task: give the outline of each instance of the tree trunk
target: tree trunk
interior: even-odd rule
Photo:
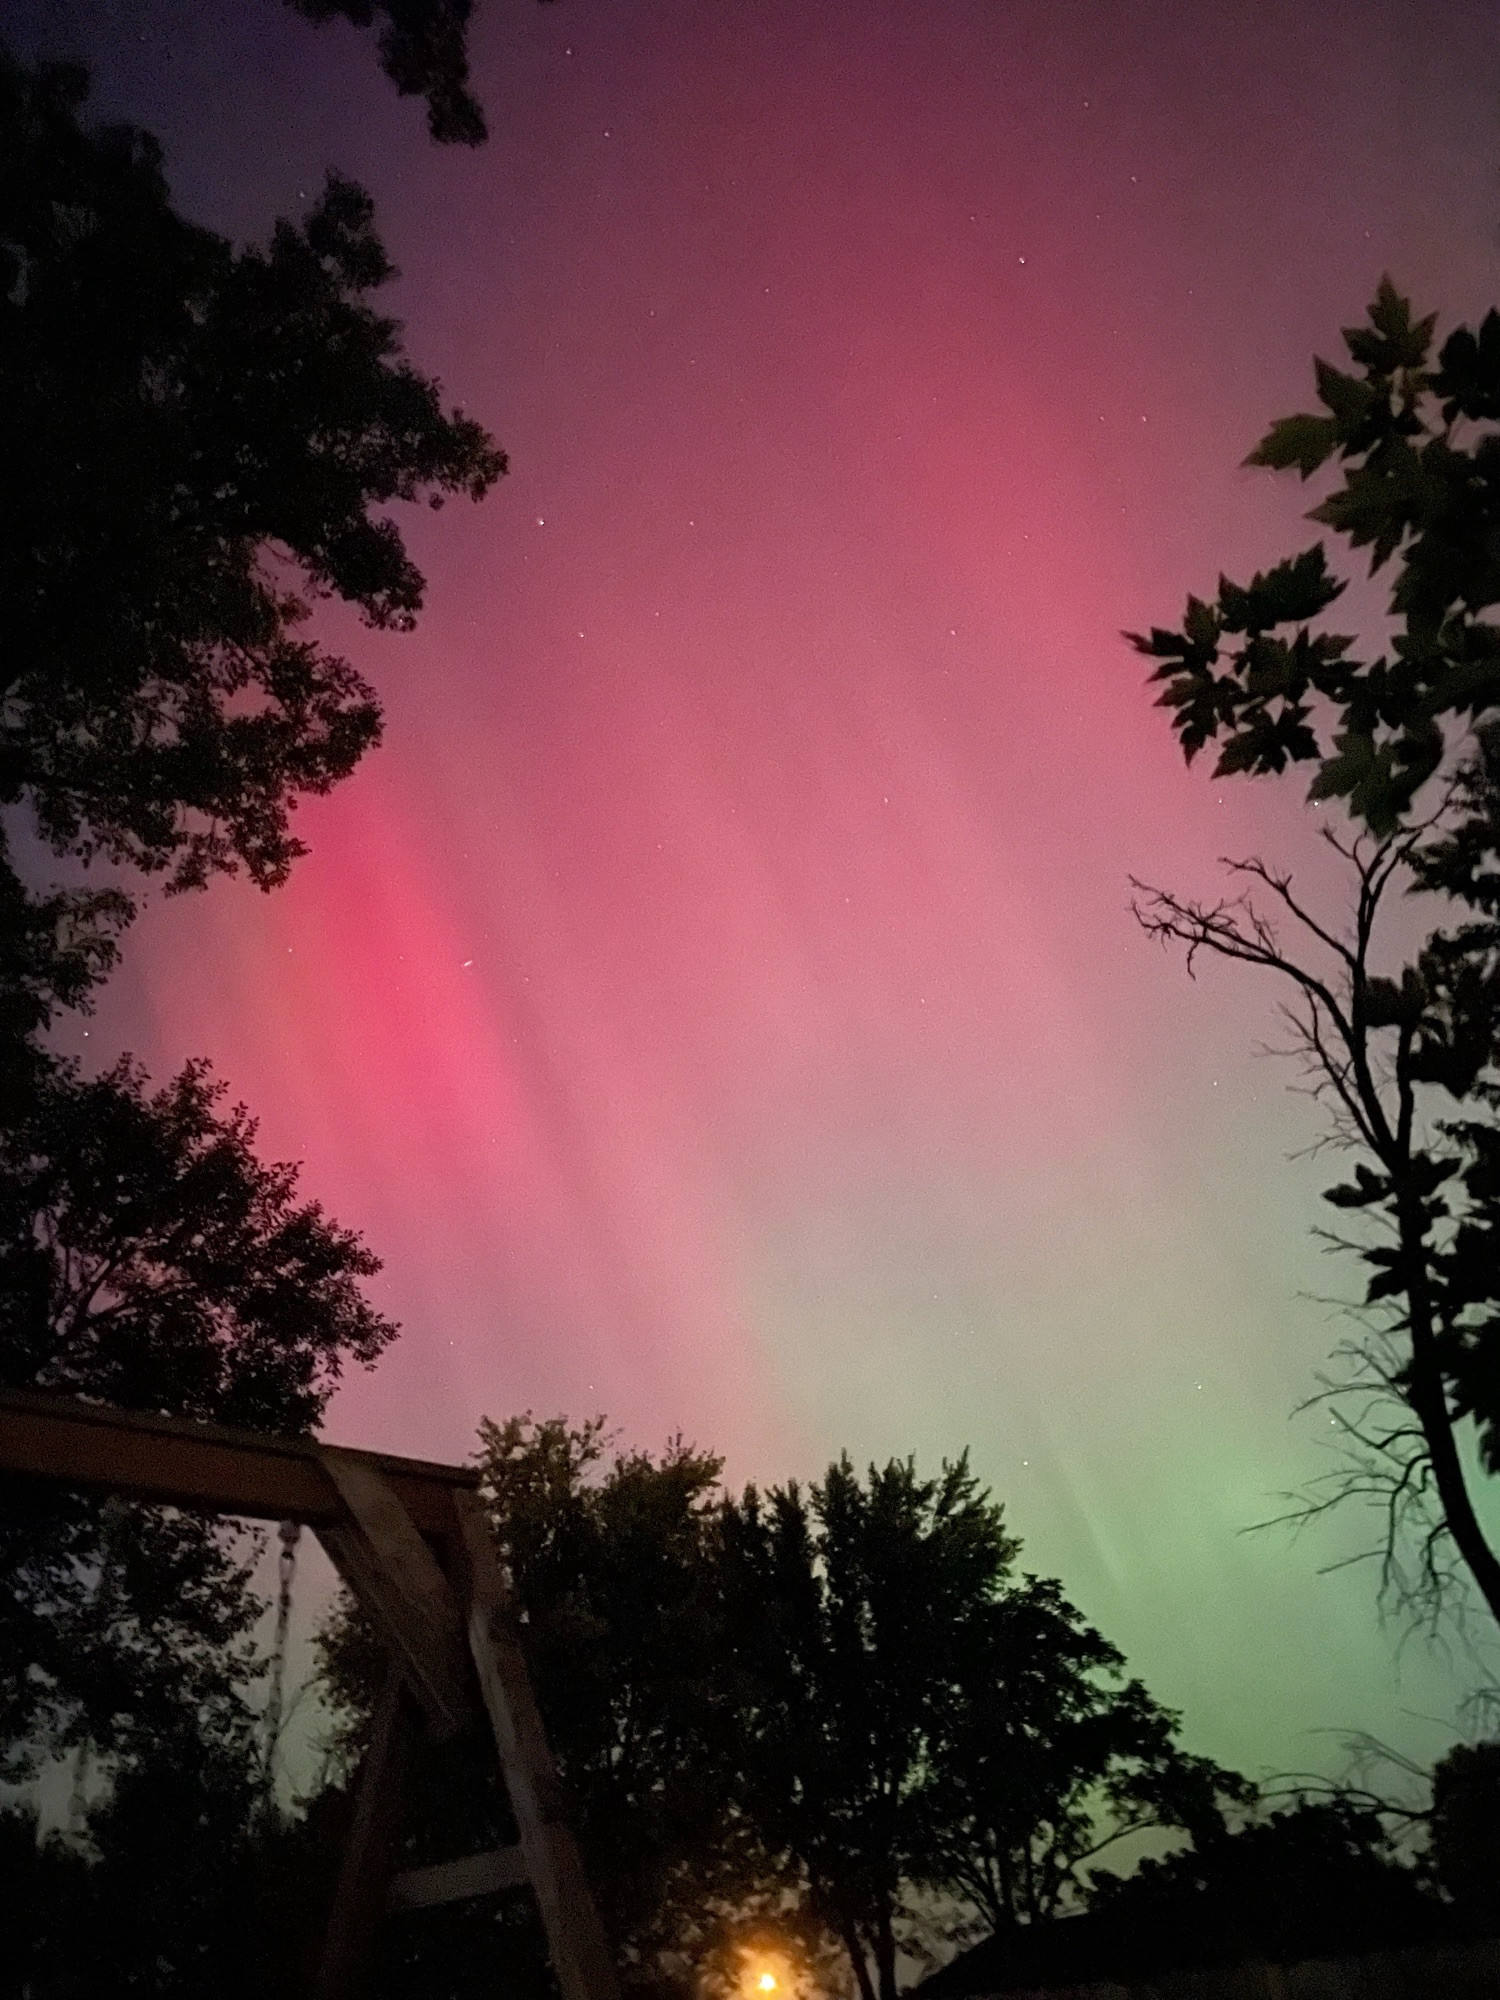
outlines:
[[[1473,1508],[1453,1432],[1453,1421],[1437,1356],[1428,1281],[1425,1224],[1404,1195],[1400,1205],[1401,1243],[1408,1259],[1407,1304],[1411,1352],[1410,1385],[1407,1399],[1423,1430],[1446,1526],[1495,1619],[1500,1624],[1500,1560],[1488,1541]]]
[[[863,1942],[856,1923],[852,1920],[841,1916],[838,1923],[838,1929],[850,1961],[859,1990],[860,2000],[877,2000],[876,1990],[871,1978]]]
[[[896,1967],[896,1951],[893,1933],[889,1898],[882,1898],[877,1919],[876,1947],[879,1982],[879,2000],[897,2000]]]

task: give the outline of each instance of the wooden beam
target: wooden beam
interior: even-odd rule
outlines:
[[[47,1480],[78,1490],[104,1490],[190,1509],[269,1520],[296,1519],[316,1529],[348,1518],[329,1463],[374,1471],[386,1481],[419,1531],[449,1539],[454,1533],[451,1493],[478,1487],[478,1470],[345,1449],[300,1439],[121,1410],[60,1395],[0,1390],[0,1474]]]
[[[529,1879],[524,1858],[518,1845],[402,1872],[391,1879],[387,1907],[394,1912],[434,1906],[525,1885]]]

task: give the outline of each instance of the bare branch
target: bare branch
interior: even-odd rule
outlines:
[[[1357,969],[1356,953],[1318,922],[1291,893],[1292,875],[1271,869],[1260,857],[1251,857],[1241,861],[1221,856],[1221,863],[1231,874],[1252,876],[1272,891],[1297,920],[1316,938],[1348,965],[1351,971]]]
[[[1327,983],[1282,950],[1275,930],[1245,895],[1210,906],[1178,898],[1173,893],[1130,877],[1131,887],[1137,892],[1131,910],[1148,935],[1185,946],[1190,975],[1198,952],[1207,949],[1216,955],[1276,972],[1291,980],[1323,1008],[1354,1055],[1355,1041],[1350,1019]]]

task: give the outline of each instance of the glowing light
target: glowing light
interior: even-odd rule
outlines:
[[[757,1991],[768,1993],[775,1991],[778,1986],[778,1982],[772,1972],[766,1971],[761,1974],[756,1982]]]

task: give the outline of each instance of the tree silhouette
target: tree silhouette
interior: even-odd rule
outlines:
[[[0,1382],[84,1393],[115,1404],[265,1429],[305,1432],[315,1425],[347,1360],[370,1364],[396,1331],[364,1298],[359,1283],[380,1267],[358,1238],[296,1198],[296,1168],[262,1163],[254,1149],[255,1125],[241,1106],[224,1116],[217,1105],[224,1092],[200,1061],[153,1094],[140,1067],[125,1058],[99,1079],[85,1080],[66,1069],[11,1142],[0,1178]]]
[[[1326,1141],[1356,1154],[1352,1176],[1326,1193],[1332,1205],[1367,1222],[1364,1234],[1332,1237],[1368,1267],[1360,1333],[1338,1349],[1338,1370],[1321,1387],[1349,1453],[1343,1467],[1299,1509],[1299,1518],[1354,1498],[1373,1502],[1383,1517],[1377,1549],[1386,1594],[1430,1619],[1465,1573],[1500,1617],[1500,1557],[1475,1505],[1461,1436],[1473,1429],[1483,1472],[1500,1467],[1500,871],[1500,629],[1487,614],[1500,600],[1500,314],[1452,334],[1430,364],[1435,317],[1419,318],[1384,279],[1364,326],[1345,331],[1356,374],[1316,363],[1323,413],[1281,420],[1246,462],[1310,475],[1334,459],[1344,483],[1311,512],[1354,549],[1370,548],[1372,573],[1393,562],[1390,653],[1363,659],[1319,621],[1343,590],[1320,543],[1241,586],[1222,578],[1213,603],[1190,597],[1181,629],[1128,636],[1149,658],[1186,757],[1218,741],[1217,775],[1275,776],[1297,762],[1316,765],[1308,800],[1348,815],[1321,830],[1350,873],[1349,908],[1332,918],[1315,910],[1286,872],[1256,857],[1230,863],[1239,893],[1211,905],[1138,883],[1137,915],[1151,934],[1186,947],[1189,969],[1200,951],[1276,973],[1291,997],[1284,1011],[1312,1093],[1327,1112]],[[1432,897],[1438,919],[1407,964],[1382,958],[1382,920],[1402,890]]]
[[[138,1068],[125,1060],[93,1082],[64,1069],[38,1095],[23,1127],[8,1134],[0,1163],[0,1385],[74,1392],[122,1405],[295,1433],[313,1428],[347,1360],[369,1364],[397,1330],[370,1306],[358,1286],[379,1264],[355,1237],[297,1198],[295,1169],[263,1164],[254,1153],[255,1127],[243,1111],[219,1112],[219,1090],[200,1063],[154,1094]],[[147,1755],[173,1715],[214,1709],[212,1683],[248,1666],[241,1643],[261,1612],[242,1558],[205,1523],[167,1510],[43,1494],[13,1482],[0,1512],[0,1736],[16,1765],[77,1748],[124,1764]]]
[[[419,95],[427,101],[431,138],[440,143],[482,144],[488,135],[483,110],[468,89],[467,35],[474,0],[288,0],[295,10],[316,23],[341,18],[365,29],[379,23],[380,65],[402,95]]]
[[[982,1644],[976,1628],[1008,1579],[1018,1544],[964,1462],[946,1466],[937,1480],[921,1480],[910,1462],[894,1461],[862,1482],[845,1457],[806,1492],[795,1483],[760,1495],[753,1487],[726,1511],[726,1562],[735,1650],[747,1663],[751,1688],[747,1769],[748,1808],[771,1844],[795,1857],[812,1908],[845,1945],[862,2000],[895,2000],[898,1953],[914,1889],[939,1873],[943,1793],[937,1753],[954,1684]]]
[[[1156,1703],[1139,1680],[1125,1679],[1122,1653],[1084,1622],[1056,1582],[1028,1576],[1009,1586],[985,1615],[982,1649],[954,1693],[942,1741],[942,1763],[948,1795],[941,1846],[943,1888],[967,1899],[990,1934],[1055,1917],[1085,1897],[1091,1871],[1115,1844],[1149,1828],[1173,1828],[1212,1840],[1222,1833],[1225,1806],[1248,1803],[1254,1788],[1213,1762],[1184,1752],[1175,1738],[1180,1718]]]
[[[674,1442],[659,1457],[625,1452],[606,1467],[603,1423],[523,1418],[482,1425],[480,1459],[492,1521],[522,1617],[521,1635],[628,1987],[663,2000],[743,1990],[746,1965],[775,1965],[779,1989],[893,1995],[900,1947],[932,1931],[937,1906],[987,1928],[1045,1916],[1084,1891],[1083,1865],[1130,1827],[1169,1824],[1216,1836],[1225,1802],[1250,1795],[1245,1782],[1175,1747],[1175,1720],[1121,1673],[1121,1655],[1086,1626],[1055,1584],[1013,1574],[1017,1544],[963,1462],[926,1481],[900,1460],[860,1480],[845,1458],[812,1486],[723,1494],[718,1459]],[[372,1634],[346,1601],[322,1634],[325,1682],[341,1724],[346,1765],[362,1741],[382,1674]],[[462,1947],[409,1932],[390,1951],[405,1992],[481,1992],[512,1939],[486,1918]]]
[[[393,274],[364,191],[334,175],[302,224],[278,223],[268,249],[235,247],[172,209],[155,139],[129,126],[90,131],[79,122],[87,78],[74,67],[27,68],[0,52],[0,575],[9,612],[0,745],[0,806],[26,808],[39,839],[60,856],[127,864],[181,890],[242,867],[262,888],[279,884],[302,849],[289,823],[298,796],[327,791],[379,736],[375,694],[347,662],[303,634],[312,601],[336,594],[378,627],[410,628],[424,584],[386,507],[395,502],[483,494],[504,469],[504,456],[471,418],[443,412],[438,389],[403,360],[397,326],[367,302]],[[7,980],[4,1026],[39,1029],[113,963],[113,933],[130,912],[125,892],[33,894],[21,884],[9,844],[0,851],[0,968]]]
[[[11,611],[0,738],[0,907],[0,1376],[142,1406],[298,1431],[314,1423],[344,1357],[368,1363],[393,1330],[360,1298],[357,1281],[377,1267],[355,1239],[292,1199],[293,1173],[256,1162],[244,1113],[221,1119],[207,1072],[195,1065],[155,1098],[129,1063],[88,1084],[38,1039],[107,972],[134,904],[125,886],[33,888],[16,866],[15,837],[77,863],[116,863],[185,890],[238,867],[269,889],[301,851],[289,819],[299,795],[328,790],[378,735],[379,706],[354,669],[300,631],[317,596],[340,595],[376,626],[410,626],[424,587],[385,508],[394,501],[483,493],[504,468],[503,454],[402,359],[397,327],[367,302],[392,273],[363,191],[333,176],[303,225],[278,224],[268,249],[238,249],[173,210],[154,139],[132,128],[86,129],[82,71],[22,65],[0,51],[0,575]],[[81,1550],[97,1516],[82,1508],[59,1546],[43,1536],[44,1591],[12,1535],[10,1553],[47,1601],[88,1590]]]
[[[637,1450],[610,1457],[604,1424],[524,1417],[481,1423],[479,1458],[486,1504],[523,1624],[522,1635],[551,1745],[570,1794],[587,1864],[627,1987],[636,1994],[689,1998],[706,1963],[724,1957],[754,1916],[780,1908],[785,1872],[760,1841],[740,1798],[742,1700],[738,1670],[727,1644],[719,1562],[720,1459],[674,1441],[657,1457]],[[486,1913],[474,1932],[440,1938],[409,1925],[390,1948],[403,1993],[492,1991],[497,1964],[539,1997],[550,1991],[541,1954]],[[325,1687],[338,1722],[344,1764],[359,1746],[380,1685],[382,1662],[363,1618],[345,1598],[321,1635]],[[435,1823],[451,1822],[455,1800],[451,1791],[430,1802]],[[415,1855],[428,1835],[419,1804],[410,1838]]]
[[[1093,1879],[1088,1909],[1063,1921],[1006,1927],[944,1967],[921,1990],[931,2000],[963,2000],[963,1996],[1008,1991],[1155,1989],[1162,1976],[1199,1967],[1287,1965],[1301,1960],[1351,1956],[1461,1938],[1464,1928],[1433,1890],[1424,1861],[1402,1850],[1376,1807],[1347,1797],[1300,1799],[1288,1807],[1236,1819],[1236,1826],[1202,1827],[1191,1845],[1164,1856],[1147,1857],[1126,1877],[1102,1871]]]
[[[260,1162],[245,1111],[227,1111],[201,1063],[155,1093],[129,1060],[91,1081],[42,1039],[109,971],[134,908],[131,872],[183,892],[236,869],[271,889],[302,851],[290,821],[298,799],[333,786],[379,736],[379,704],[353,666],[307,635],[313,604],[336,595],[388,630],[413,625],[425,587],[389,508],[485,493],[504,470],[504,454],[403,357],[399,327],[370,303],[393,274],[363,190],[333,174],[301,224],[277,223],[268,246],[239,248],[173,210],[155,139],[133,127],[89,128],[82,70],[21,65],[0,46],[0,573],[9,612],[0,697],[0,1381],[284,1431],[313,1428],[344,1365],[371,1362],[395,1330],[361,1294],[378,1263],[356,1238],[297,1197],[295,1170]],[[60,1499],[11,1480],[0,1495],[0,1761],[11,1778],[58,1754],[82,1759],[81,1822],[103,1856],[84,1881],[61,1860],[68,1950],[92,1938],[84,1984],[154,1982],[154,1990],[226,1990],[233,1953],[209,1963],[187,1917],[214,1929],[226,1854],[244,1860],[265,1795],[251,1547],[211,1524],[164,1509]],[[141,1827],[174,1816],[171,1924]],[[42,884],[48,852],[68,865],[66,881]],[[165,1924],[156,1960],[146,1938],[151,1909]],[[111,871],[103,884],[80,885],[90,864]]]
[[[1456,1745],[1433,1769],[1430,1822],[1432,1870],[1439,1884],[1480,1935],[1493,1936],[1500,1932],[1500,1740]]]
[[[1308,1958],[1352,1955],[1426,1941],[1451,1932],[1449,1916],[1424,1882],[1422,1871],[1402,1856],[1378,1813],[1338,1798],[1302,1801],[1164,1858],[1147,1858],[1129,1878],[1100,1877],[1091,1915],[1108,1942],[1114,1976],[1140,1976],[1169,1966],[1259,1961],[1286,1963]]]
[[[909,1461],[893,1461],[861,1481],[846,1456],[812,1487],[750,1491],[725,1509],[726,1575],[735,1657],[743,1662],[747,1692],[746,1807],[768,1847],[793,1857],[811,1911],[843,1941],[863,2000],[895,2000],[898,1955],[926,1891],[966,1904],[985,1926],[1007,1926],[1057,1910],[1086,1860],[1129,1824],[1221,1824],[1219,1799],[1245,1795],[1244,1783],[1175,1749],[1174,1722],[1135,1682],[1111,1689],[1121,1656],[1087,1627],[1053,1584],[1013,1574],[1019,1545],[963,1459],[924,1481]]]
[[[575,1427],[523,1418],[481,1423],[479,1464],[502,1557],[527,1620],[527,1646],[549,1735],[578,1806],[579,1836],[632,1982],[660,1990],[710,1949],[725,1914],[756,1907],[779,1887],[778,1870],[742,1811],[738,1795],[741,1708],[725,1631],[719,1564],[722,1459],[674,1439],[658,1456],[631,1450],[604,1462],[607,1439],[601,1419]]]

